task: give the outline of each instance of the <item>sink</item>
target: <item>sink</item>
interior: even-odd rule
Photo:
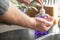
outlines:
[[[28,29],[20,29],[16,30],[8,31],[0,33],[0,40],[34,40],[34,30]]]
[[[36,39],[37,40],[60,40],[60,34],[57,34],[51,33],[49,34]]]

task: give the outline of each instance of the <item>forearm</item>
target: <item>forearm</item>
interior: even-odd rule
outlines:
[[[32,27],[34,23],[29,16],[28,16],[21,11],[10,2],[9,5],[8,11],[1,17],[3,21],[5,21],[11,24],[14,24],[23,26],[32,28]]]

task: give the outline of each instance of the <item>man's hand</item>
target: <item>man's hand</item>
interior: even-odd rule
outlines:
[[[30,3],[30,0],[16,0],[19,2],[24,3],[28,5],[30,5],[31,1]]]
[[[16,0],[19,2],[24,3],[28,5],[32,4],[31,3],[30,0]],[[43,5],[43,1],[41,0],[35,0],[42,5]]]
[[[42,5],[43,5],[43,1],[41,0],[35,0]]]
[[[48,16],[48,18],[43,18],[45,19],[41,18],[37,18],[39,17],[33,18],[28,16],[21,11],[15,6],[14,5],[12,2],[9,2],[9,8],[8,9],[3,16],[0,16],[0,19],[4,21],[5,22],[16,25],[21,25],[19,26],[27,27],[33,29],[39,30],[42,31],[46,31],[50,29],[53,24],[53,18],[52,18]],[[49,20],[48,21],[48,19],[49,19]]]
[[[41,32],[47,31],[52,27],[53,23],[53,18],[51,17],[49,17],[46,19],[36,17],[36,28],[41,31],[43,31]]]

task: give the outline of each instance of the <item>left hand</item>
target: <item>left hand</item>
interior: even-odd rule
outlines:
[[[50,22],[51,22],[52,25],[54,21],[53,17],[49,16],[48,16],[44,18],[46,20]],[[47,27],[50,27],[48,26],[50,25],[46,24]]]
[[[40,31],[44,32],[44,31],[48,31],[52,27],[54,20],[53,17],[49,16],[44,18],[36,18],[37,21],[37,25],[38,27],[37,28],[40,28]],[[41,27],[39,27],[40,25]],[[40,21],[40,20],[42,20]],[[40,24],[41,23],[41,24]],[[39,26],[38,25],[39,25]],[[42,30],[43,29],[43,30]]]
[[[50,16],[46,16],[48,17],[44,17],[44,19],[50,22],[53,22],[54,20],[54,18]]]

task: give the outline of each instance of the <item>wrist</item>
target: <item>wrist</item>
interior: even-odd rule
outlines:
[[[30,26],[29,27],[33,29],[37,28],[36,27],[36,22],[35,18],[30,18],[30,24],[29,22]]]

